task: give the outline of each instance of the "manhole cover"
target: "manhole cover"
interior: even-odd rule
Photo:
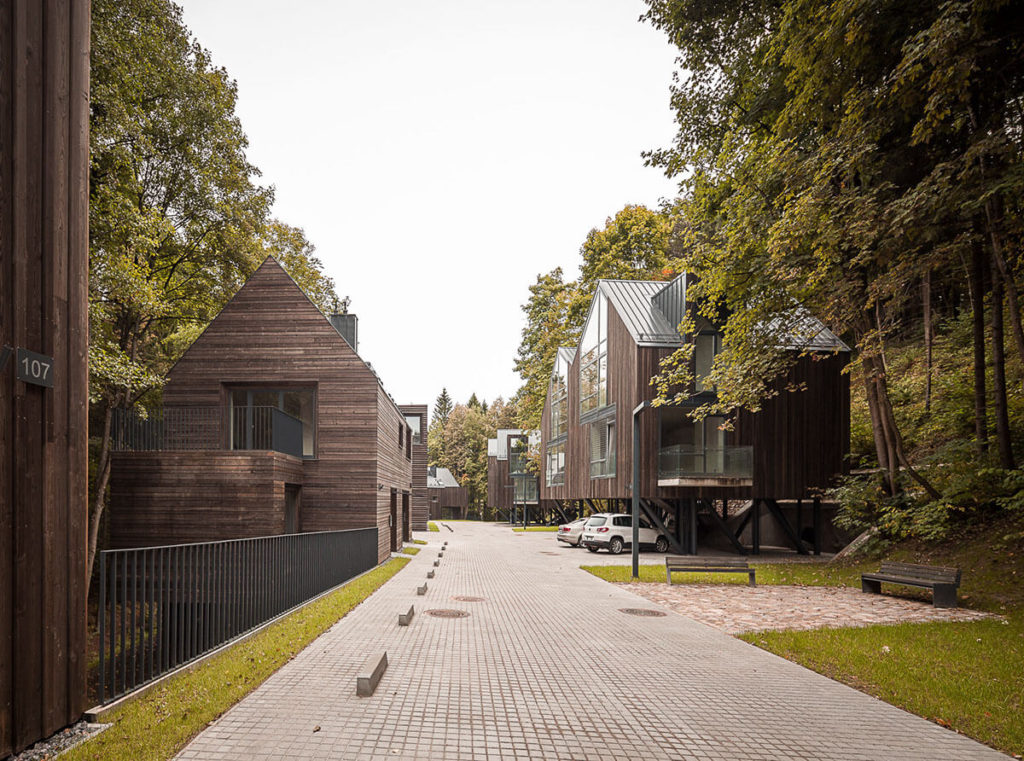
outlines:
[[[456,601],[467,602],[482,602],[486,600],[486,598],[475,596],[455,596],[451,598]]]
[[[628,608],[618,609],[624,613],[631,615],[645,617],[661,617],[666,616],[666,613],[656,610],[650,609]]]
[[[431,616],[445,618],[457,618],[468,617],[470,614],[466,611],[451,609],[432,609],[424,611],[426,614]]]

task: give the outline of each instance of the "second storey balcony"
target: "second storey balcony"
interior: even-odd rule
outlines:
[[[302,458],[304,453],[303,421],[274,406],[253,406],[224,408],[213,406],[192,407],[174,406],[146,415],[127,409],[116,409],[112,418],[111,447],[116,452],[223,450],[273,451]]]
[[[753,486],[753,446],[722,446],[713,448],[688,445],[675,445],[659,449],[658,486],[663,487],[716,487]]]

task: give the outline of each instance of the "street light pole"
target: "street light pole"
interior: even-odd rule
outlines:
[[[642,411],[651,406],[651,400],[645,400],[635,407],[632,414],[632,431],[633,437],[632,460],[632,547],[632,579],[639,579],[639,522],[640,498],[638,494],[639,470],[639,449],[640,445],[639,426],[639,416]]]

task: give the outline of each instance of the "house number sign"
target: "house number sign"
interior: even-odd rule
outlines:
[[[27,383],[52,388],[54,384],[54,363],[52,357],[33,352],[18,347],[16,361],[16,375],[17,379]]]

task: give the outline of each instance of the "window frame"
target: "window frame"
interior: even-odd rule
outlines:
[[[579,413],[581,422],[596,414],[609,405],[608,360],[608,300],[599,287],[584,327],[579,350]],[[588,380],[593,374],[593,381]]]

